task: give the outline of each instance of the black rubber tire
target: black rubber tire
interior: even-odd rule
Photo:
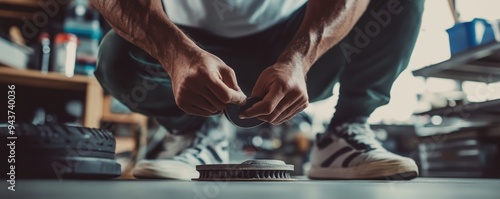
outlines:
[[[12,152],[7,144],[13,141],[15,142],[15,166],[16,178],[54,178],[62,180],[68,178],[85,178],[89,179],[102,178],[112,178],[120,176],[121,172],[120,166],[115,159],[115,141],[114,137],[110,132],[100,129],[61,125],[46,125],[16,124],[14,130],[16,139],[9,139],[9,130],[5,124],[0,126],[0,138],[3,142],[0,154],[2,158],[8,157]],[[7,168],[2,165],[2,173],[9,173],[11,164],[7,162]],[[8,176],[2,175],[1,179]]]

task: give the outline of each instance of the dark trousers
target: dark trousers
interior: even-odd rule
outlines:
[[[348,35],[340,42],[324,54],[313,66],[307,74],[307,85],[308,93],[311,103],[331,96],[334,83],[340,83],[340,95],[333,121],[343,121],[351,118],[370,115],[376,108],[389,102],[392,84],[397,77],[407,66],[419,31],[424,0],[390,0],[386,1],[372,0],[366,11]],[[175,104],[169,77],[160,64],[145,52],[112,31],[103,38],[98,57],[98,67],[95,75],[105,90],[134,111],[157,118],[170,128],[179,130],[202,118],[183,113]],[[202,48],[220,58],[235,71],[241,89],[249,96],[254,85],[261,72],[267,67],[273,64],[290,42],[305,16],[306,4],[283,21],[259,33],[239,38],[223,38],[197,28],[179,27]]]

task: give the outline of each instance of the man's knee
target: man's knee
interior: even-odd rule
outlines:
[[[116,68],[120,61],[119,58],[124,56],[123,48],[125,44],[121,42],[119,37],[114,31],[110,31],[103,39],[100,46],[98,55],[97,60],[97,68],[94,74],[98,80],[101,85],[110,93],[114,86],[115,86],[116,82],[122,71],[118,71]]]
[[[122,38],[115,32],[112,30],[105,35],[100,45],[97,60],[97,69],[96,73],[103,73],[115,66],[115,62],[119,62],[120,58],[126,56],[126,50],[129,45],[127,41]]]
[[[175,105],[171,88],[170,79],[161,65],[153,58],[148,54],[139,48],[125,40],[113,31],[110,31],[104,38],[101,44],[98,57],[97,68],[95,75],[98,80],[104,89],[114,97],[132,110],[139,113],[154,115],[165,115],[159,112],[157,109],[167,109]]]
[[[129,55],[129,51],[132,45],[113,31],[110,31],[103,39],[100,47],[97,62],[97,67],[95,75],[102,87],[110,94],[133,110],[137,108],[138,104],[137,102],[144,98],[146,94],[145,88],[137,85],[140,81],[138,72],[134,70],[134,63]],[[152,85],[148,83],[146,87],[152,87]]]

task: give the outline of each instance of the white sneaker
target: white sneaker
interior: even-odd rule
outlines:
[[[163,178],[185,180],[190,180],[199,176],[199,174],[196,170],[196,165],[213,164],[225,164],[229,162],[228,146],[227,135],[222,129],[218,128],[218,120],[214,119],[210,119],[196,131],[194,138],[187,148],[183,149],[176,155],[172,157],[171,155],[160,155],[156,160],[142,160],[138,162],[133,170],[134,177],[139,178]]]
[[[414,160],[394,154],[384,149],[376,139],[368,124],[352,122],[354,123],[346,123],[335,128],[335,130],[326,133],[322,135],[318,134],[311,156],[311,161],[312,165],[307,177],[312,179],[376,179],[399,180],[407,180],[412,179],[418,176],[418,168]]]

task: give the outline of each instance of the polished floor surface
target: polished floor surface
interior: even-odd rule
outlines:
[[[100,181],[90,180],[19,180],[16,184],[16,192],[8,191],[5,181],[1,184],[5,186],[0,189],[0,198],[4,199],[11,198],[22,199],[26,198],[47,199],[63,198],[68,199],[151,199],[155,198],[168,199],[179,199],[183,198],[196,199],[210,199],[214,198],[229,199],[262,199],[266,198],[303,199],[323,198],[328,199],[367,198],[393,199],[391,198],[418,199],[500,199],[500,180],[468,179],[419,178],[409,181],[328,181],[314,181],[301,178],[293,182],[208,182],[161,180],[104,180]]]

